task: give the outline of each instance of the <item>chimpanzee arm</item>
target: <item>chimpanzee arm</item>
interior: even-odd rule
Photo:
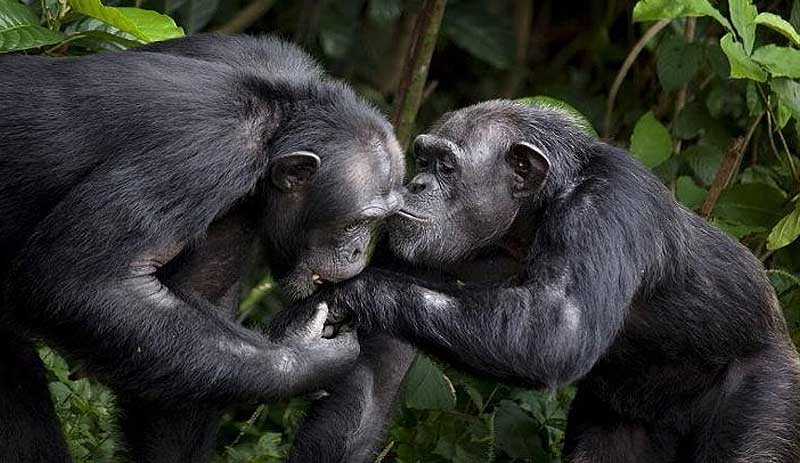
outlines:
[[[514,287],[448,288],[386,270],[368,269],[362,275],[321,297],[332,302],[333,311],[339,308],[354,310],[360,329],[385,330],[408,338],[417,344],[468,368],[500,378],[526,381],[541,386],[554,387],[574,380],[587,373],[608,348],[621,328],[630,304],[645,272],[650,270],[642,260],[651,251],[647,246],[635,211],[623,218],[611,210],[612,198],[588,197],[550,211],[547,220],[537,229],[522,284]],[[656,242],[658,238],[655,232],[646,240]]]
[[[37,333],[83,361],[116,388],[140,397],[161,400],[217,400],[221,402],[282,398],[312,388],[354,360],[359,349],[352,335],[326,340],[306,326],[295,327],[280,345],[240,326],[205,300],[184,301],[159,281],[155,272],[189,242],[205,232],[213,220],[250,192],[266,161],[263,156],[241,149],[222,122],[217,134],[212,126],[171,143],[153,144],[150,150],[109,159],[96,167],[43,220],[16,259],[8,283],[16,315]],[[312,311],[313,326],[322,325],[325,314]]]
[[[288,461],[300,463],[312,461],[320,463],[369,463],[375,460],[394,410],[394,405],[404,378],[415,357],[415,350],[403,341],[384,335],[377,335],[365,339],[360,337],[361,353],[355,369],[326,388],[329,395],[315,403],[296,436],[294,446]]]

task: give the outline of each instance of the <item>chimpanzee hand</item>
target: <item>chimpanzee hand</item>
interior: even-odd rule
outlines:
[[[329,307],[328,316],[324,330],[325,336],[335,335],[341,329],[350,329],[348,325],[352,324],[362,333],[396,332],[399,322],[396,318],[400,316],[398,308],[402,306],[401,301],[407,301],[416,290],[408,280],[401,275],[385,270],[368,268],[359,275],[337,285],[320,288],[315,294],[299,303],[296,307],[313,307],[323,303]]]
[[[310,390],[325,383],[329,379],[338,375],[352,367],[361,351],[355,330],[333,328],[332,324],[326,325],[329,312],[328,304],[321,302],[311,303],[299,304],[276,315],[269,329],[269,336],[272,342],[290,348],[300,365],[290,366],[299,370],[292,372],[307,378],[313,383]]]

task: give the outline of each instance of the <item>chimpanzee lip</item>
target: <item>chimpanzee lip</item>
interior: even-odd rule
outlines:
[[[404,208],[405,209],[399,209],[397,212],[398,215],[407,219],[419,222],[427,222],[428,218],[424,216],[419,214],[415,211]]]

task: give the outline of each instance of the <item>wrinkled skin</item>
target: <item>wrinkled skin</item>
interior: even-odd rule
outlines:
[[[326,301],[334,311],[352,311],[360,333],[382,333],[405,338],[417,346],[477,374],[548,390],[575,382],[579,390],[570,411],[564,450],[565,462],[577,463],[666,462],[800,462],[800,365],[773,290],[759,261],[745,248],[689,210],[682,208],[660,181],[626,152],[586,136],[569,116],[545,107],[530,107],[507,101],[491,101],[450,113],[416,143],[420,174],[409,184],[404,209],[389,221],[389,247],[412,264],[447,271],[480,267],[482,262],[495,262],[502,271],[518,269],[508,280],[462,285],[398,271],[398,267],[369,268],[354,279],[312,297],[307,303]]]

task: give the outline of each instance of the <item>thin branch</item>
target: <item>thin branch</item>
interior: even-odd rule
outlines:
[[[689,85],[687,81],[681,88],[678,93],[676,98],[674,111],[672,120],[675,121],[680,113],[684,108],[688,100],[689,92]],[[684,35],[688,43],[692,43],[694,40],[696,25],[696,18],[688,18],[686,22]],[[682,148],[682,140],[679,138],[675,144],[674,153],[676,154],[680,153]]]
[[[247,29],[267,13],[275,3],[276,0],[254,0],[238,13],[228,22],[214,29],[215,32],[228,33],[238,33]]]
[[[418,17],[414,31],[415,40],[409,47],[406,57],[404,71],[398,87],[392,118],[401,147],[405,148],[408,144],[419,108],[427,77],[431,59],[436,43],[447,0],[425,0]]]
[[[513,8],[514,20],[513,28],[515,39],[515,50],[514,61],[511,68],[506,74],[503,89],[501,93],[504,97],[509,98],[515,96],[526,74],[527,68],[527,59],[529,46],[531,39],[531,28],[533,16],[533,0],[515,0]]]
[[[764,114],[763,111],[755,120],[744,137],[738,137],[733,140],[725,154],[707,195],[701,208],[701,215],[707,219],[710,217],[719,198],[722,192],[733,180],[738,169],[745,151],[751,140],[756,128],[763,118]]]
[[[638,56],[650,40],[654,37],[672,21],[668,19],[664,19],[657,22],[650,27],[630,51],[617,74],[608,96],[604,121],[604,137],[608,139],[610,132],[611,118],[616,98],[621,85],[630,69]]]

